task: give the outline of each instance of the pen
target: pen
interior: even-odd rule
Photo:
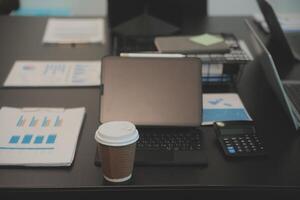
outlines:
[[[186,57],[185,55],[181,54],[169,54],[153,53],[120,53],[120,56],[123,57],[139,57],[156,58],[182,58]]]

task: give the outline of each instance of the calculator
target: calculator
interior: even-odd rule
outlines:
[[[226,122],[215,122],[214,127],[216,134],[218,140],[224,152],[227,157],[239,157],[260,156],[265,156],[266,154],[264,145],[261,138],[257,136],[255,127],[253,121],[230,121]]]

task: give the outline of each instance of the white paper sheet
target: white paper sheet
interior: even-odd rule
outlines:
[[[59,18],[53,18],[48,20],[43,39],[43,43],[71,44],[84,43],[105,43],[105,32],[104,19],[100,18],[85,19],[69,18],[57,19]]]
[[[16,61],[13,66],[5,82],[4,81],[4,86],[21,87],[48,87],[71,86],[95,86],[100,85],[101,63],[100,61]]]
[[[74,158],[78,138],[84,117],[85,112],[85,108],[75,108],[71,109],[55,108],[22,108],[2,107],[0,111],[0,165],[42,166],[70,166]]]
[[[243,120],[250,121],[252,120],[244,106],[238,95],[239,94],[231,93],[206,93],[208,94],[203,94],[203,120],[202,124],[205,125],[209,125],[216,121],[222,121]]]

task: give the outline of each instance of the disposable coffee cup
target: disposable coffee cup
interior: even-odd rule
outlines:
[[[130,122],[124,121],[111,121],[113,122],[108,122],[101,125],[96,132],[95,136],[95,140],[98,142],[98,146],[100,150],[100,157],[102,168],[103,175],[106,180],[112,182],[123,182],[128,180],[131,178],[133,169],[134,161],[135,157],[136,143],[139,137],[139,135],[135,125]]]

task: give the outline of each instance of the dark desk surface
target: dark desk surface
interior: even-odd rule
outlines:
[[[40,106],[69,107],[84,106],[87,110],[87,114],[79,140],[73,165],[68,168],[24,168],[0,167],[0,190],[15,189],[49,189],[94,190],[99,191],[129,189],[133,190],[163,188],[178,189],[193,188],[197,190],[224,190],[240,189],[271,190],[276,189],[300,191],[300,139],[299,134],[293,128],[292,124],[265,80],[264,74],[258,63],[254,61],[244,68],[237,86],[239,93],[247,108],[257,124],[258,134],[262,135],[269,153],[266,159],[253,159],[229,161],[225,159],[216,141],[215,135],[211,127],[203,127],[203,143],[208,155],[208,166],[203,168],[199,167],[135,167],[132,181],[126,185],[118,186],[113,186],[104,182],[100,168],[94,165],[94,160],[96,145],[94,138],[94,133],[98,125],[99,109],[99,88],[95,87],[86,88],[26,89],[0,88],[0,106]],[[97,44],[74,46],[48,46],[41,43],[42,38],[47,19],[43,18],[19,17],[0,17],[0,82],[3,83],[14,61],[22,59],[53,60],[96,60],[109,53],[109,46]],[[198,33],[206,31],[215,32],[233,32],[239,38],[246,40],[250,48],[247,28],[241,17],[211,17],[206,19],[200,24],[196,25],[190,24],[186,26],[186,33]]]

